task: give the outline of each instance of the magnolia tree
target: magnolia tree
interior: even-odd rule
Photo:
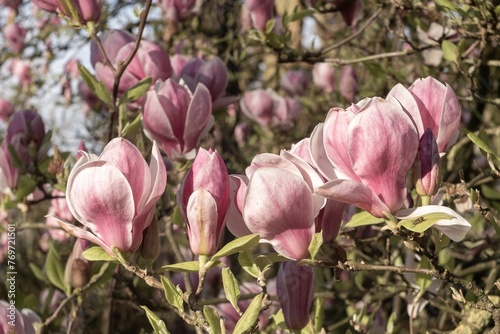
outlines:
[[[0,1],[2,32],[0,114],[2,120],[0,158],[2,288],[0,292],[1,333],[202,333],[500,333],[500,179],[498,54],[500,5],[497,1],[403,1],[389,0],[255,1],[197,1],[6,0]]]

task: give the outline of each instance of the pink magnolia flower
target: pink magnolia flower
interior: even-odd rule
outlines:
[[[60,217],[62,219],[66,221],[71,222],[74,220],[73,216],[69,208],[65,197],[65,193],[55,189],[52,193],[51,205],[48,211],[46,218],[46,224],[50,226],[59,227],[59,224],[57,220],[54,216]],[[66,231],[59,229],[48,229],[48,235],[50,239],[57,240],[62,242],[66,241],[70,237]],[[47,234],[44,234],[43,238]]]
[[[179,79],[180,79],[181,74],[183,69],[186,65],[192,58],[188,56],[181,54],[174,54],[174,55],[170,57],[170,61],[172,69],[172,78]]]
[[[10,117],[14,112],[14,108],[12,104],[8,100],[1,98],[0,99],[0,119],[5,120],[3,121],[8,121]]]
[[[245,0],[243,5],[247,7],[250,14],[252,25],[255,29],[261,30],[265,30],[266,24],[273,16],[274,0]]]
[[[135,36],[127,31],[123,30],[118,30],[114,29],[105,32],[100,38],[101,43],[106,54],[109,59],[111,60],[115,59],[120,49],[127,44],[135,41]],[[94,68],[98,62],[104,63],[104,58],[97,46],[98,45],[91,41],[91,53],[90,57],[91,63]]]
[[[8,149],[8,144],[5,140],[0,147],[0,192],[4,194],[12,195],[12,190],[16,188],[19,180],[19,171],[13,164],[12,157]]]
[[[274,112],[273,125],[282,127],[283,128],[289,128],[293,125],[294,121],[298,119],[302,110],[302,105],[298,97],[283,97],[277,94],[273,94],[274,104]]]
[[[15,304],[10,303],[6,301],[0,300],[0,333],[12,333],[35,334],[34,323],[37,322],[42,322],[40,317],[33,311],[29,309],[23,309],[20,311],[16,309]],[[15,324],[14,326],[11,324]]]
[[[83,239],[77,239],[74,244],[73,248],[67,261],[65,266],[64,277],[64,282],[68,285],[74,288],[80,288],[86,285],[90,279],[90,271],[91,263],[82,256],[83,252],[90,247],[90,241]]]
[[[226,166],[217,151],[207,150],[200,148],[191,168],[186,175],[177,194],[177,203],[182,216],[187,227],[187,231],[191,249],[195,255],[213,255],[217,251],[226,223],[226,217],[228,212],[230,201],[230,181]]]
[[[77,11],[80,23],[85,23],[91,21],[96,21],[99,19],[101,11],[101,0],[72,0],[73,3]],[[33,3],[38,7],[44,10],[55,13],[59,11],[68,17],[70,14],[69,9],[66,9],[60,0],[33,0]]]
[[[121,77],[118,92],[121,94],[138,83],[141,80],[151,76],[153,84],[158,80],[165,80],[169,78],[172,71],[168,55],[161,47],[154,43],[142,39],[139,49]],[[102,42],[111,63],[116,67],[119,62],[125,61],[132,52],[134,47],[134,41],[124,43],[131,38],[128,33],[115,31],[114,33],[110,33],[104,37]],[[103,60],[96,47],[91,48],[91,53],[93,53],[92,61],[96,61],[94,65],[97,79],[102,81],[111,92],[114,85],[114,76],[111,68],[105,65]],[[133,36],[131,40],[136,40]]]
[[[22,2],[22,0],[0,0],[0,7],[4,6],[7,7],[11,8],[13,11],[17,13],[18,9]]]
[[[293,71],[288,71],[283,74],[280,81],[280,86],[288,95],[293,96],[300,96],[304,94],[307,89],[309,81],[308,75],[305,71],[301,70],[297,70]]]
[[[225,91],[228,81],[228,72],[226,66],[218,56],[208,61],[204,61],[199,58],[195,58],[188,61],[183,68],[180,74],[180,78],[184,81],[193,92],[200,82],[205,85],[208,89],[214,102],[221,97],[222,93]]]
[[[244,114],[251,119],[259,123],[263,127],[267,127],[271,121],[273,117],[274,113],[274,100],[269,92],[260,88],[255,90],[245,92],[244,96],[240,101],[240,106]]]
[[[272,154],[261,154],[256,156],[246,171],[247,177],[233,177],[231,208],[228,223],[229,230],[237,236],[243,235],[249,232],[259,234],[262,242],[269,242],[279,254],[291,259],[299,260],[308,256],[308,248],[315,230],[315,219],[325,202],[324,198],[313,194],[314,189],[323,184],[323,180],[304,160],[286,151],[282,151],[280,156]]]
[[[169,79],[163,83],[159,82],[155,85],[155,89],[148,92],[144,102],[143,111],[144,109],[143,121],[144,131],[149,138],[157,141],[162,149],[170,159],[177,159],[181,158],[194,159],[194,149],[211,128],[213,124],[212,105],[210,94],[208,90],[203,84],[199,84],[196,88],[193,93],[185,86]]]
[[[437,191],[439,187],[439,182],[440,158],[436,141],[430,128],[428,128],[420,139],[418,153],[412,168],[412,177],[417,193],[422,196],[433,196]]]
[[[13,23],[6,26],[4,30],[4,35],[11,49],[16,53],[20,52],[24,46],[24,41],[27,31],[27,30],[17,23]]]
[[[305,327],[309,322],[309,314],[314,295],[315,286],[314,269],[307,266],[299,266],[294,261],[281,262],[281,264],[276,279],[276,286],[279,303],[282,309],[286,325],[291,330],[299,330]]]
[[[313,80],[313,84],[318,88],[323,90],[324,92],[329,93],[333,92],[335,85],[335,68],[331,64],[322,62],[324,63],[316,63],[313,68],[312,72]]]
[[[30,63],[27,61],[16,58],[11,61],[9,68],[12,74],[18,79],[22,86],[24,90],[28,90],[30,84],[32,80]]]
[[[357,77],[353,67],[351,65],[347,65],[342,68],[342,70],[339,83],[340,87],[340,91],[343,97],[349,102],[354,102],[356,96],[358,92],[358,86]]]
[[[173,22],[182,21],[188,18],[192,14],[196,4],[196,0],[161,0],[160,4],[161,8],[164,12],[166,19]]]
[[[355,205],[369,212],[376,217],[385,217],[384,212],[394,212],[400,209],[407,195],[406,184],[406,175],[416,156],[418,148],[418,135],[411,119],[399,104],[376,97],[363,100],[347,109],[335,108],[331,109],[324,123],[317,126],[313,132],[310,144],[311,154],[319,171],[330,181],[316,191],[319,194],[331,199]]]
[[[114,247],[123,252],[135,252],[142,242],[144,230],[149,226],[153,218],[155,205],[165,189],[167,176],[166,169],[156,144],[153,143],[151,162],[148,166],[141,153],[134,145],[124,138],[116,138],[107,144],[100,156],[84,153],[72,170],[68,180],[66,198],[70,210],[75,218],[89,230],[85,230],[65,221],[59,220],[61,227],[74,236],[88,240],[100,246],[112,255]]]

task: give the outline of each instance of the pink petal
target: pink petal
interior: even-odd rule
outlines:
[[[215,253],[218,247],[218,244],[221,231],[217,231],[217,227],[218,215],[216,202],[210,193],[204,189],[200,188],[192,193],[188,201],[186,213],[187,217],[187,225],[190,245],[194,254],[198,255],[202,254],[207,255],[211,255]]]
[[[206,134],[213,124],[211,95],[207,88],[203,84],[198,84],[191,100],[187,113],[184,136],[183,136],[185,144],[184,151],[186,152],[191,150],[197,146],[202,137],[206,135]]]
[[[323,139],[324,123],[319,123],[314,129],[311,135],[310,140],[309,149],[311,153],[311,157],[314,162],[315,166],[325,179],[329,180],[338,179],[332,163],[329,159],[326,152]]]
[[[234,236],[239,237],[246,235],[252,234],[244,222],[242,214],[245,196],[248,182],[248,178],[244,175],[230,175],[230,181],[231,201],[229,209],[228,214],[226,225],[228,229]]]

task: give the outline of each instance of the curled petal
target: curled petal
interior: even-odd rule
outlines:
[[[189,240],[192,252],[196,255],[213,255],[217,250],[219,239],[219,233],[216,229],[218,219],[217,204],[213,197],[207,190],[200,188],[192,193],[189,198],[186,211]]]
[[[465,236],[471,227],[470,223],[452,209],[447,207],[435,205],[424,206],[415,208],[399,210],[395,215],[398,219],[410,219],[415,218],[432,213],[441,212],[455,217],[450,219],[443,219],[436,222],[433,226],[449,237],[452,240],[456,242],[463,240]]]

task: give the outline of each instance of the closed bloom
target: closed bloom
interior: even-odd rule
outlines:
[[[342,95],[348,102],[354,102],[356,96],[358,92],[358,86],[357,77],[353,67],[351,65],[347,65],[343,67],[340,77],[339,87]]]
[[[252,91],[246,91],[243,97],[240,101],[240,106],[244,114],[251,119],[259,123],[263,127],[267,127],[271,121],[273,117],[274,113],[274,100],[269,92],[260,88]]]
[[[164,13],[167,20],[175,22],[184,20],[188,18],[193,11],[197,0],[161,0],[160,5]]]
[[[324,123],[317,126],[310,139],[311,154],[316,165],[326,178],[331,180],[317,190],[317,193],[331,199],[355,205],[378,217],[385,217],[384,211],[394,212],[400,209],[406,197],[407,191],[405,181],[406,175],[416,156],[418,148],[418,136],[412,121],[399,104],[390,102],[378,97],[363,100],[345,110],[338,108],[331,109]]]
[[[182,158],[193,159],[196,147],[200,141],[207,133],[213,125],[212,106],[210,94],[208,90],[203,84],[199,84],[196,88],[193,93],[184,85],[183,85],[169,79],[163,83],[159,82],[155,85],[155,89],[148,92],[144,102],[143,113],[143,124],[145,133],[150,139],[158,141],[160,146],[170,159],[177,159]]]
[[[26,34],[26,29],[21,26],[21,25],[17,23],[13,23],[6,26],[4,30],[4,34],[7,41],[10,47],[14,52],[18,53],[23,49],[24,45],[24,41]]]
[[[118,92],[121,94],[147,77],[151,77],[153,83],[159,80],[165,80],[169,78],[172,72],[168,54],[159,46],[154,43],[144,40],[142,40],[138,50],[131,62],[127,67],[120,81]],[[115,67],[119,62],[125,61],[132,52],[134,48],[134,41],[129,42],[118,47],[130,38],[127,33],[120,32],[116,32],[104,37],[103,44],[105,45],[104,50],[109,49],[111,52],[108,57]],[[91,59],[96,62],[94,65],[96,74],[96,78],[102,81],[110,91],[114,88],[114,77],[111,68],[107,67],[99,56],[95,55]],[[92,50],[94,54],[99,51],[94,47]],[[118,44],[113,44],[115,40]]]
[[[78,19],[81,23],[85,23],[91,21],[95,21],[99,18],[101,10],[101,0],[73,0],[72,2],[76,9],[78,14]],[[69,8],[65,8],[61,0],[33,0],[33,3],[38,7],[42,9],[47,11],[56,13],[58,10],[65,15],[69,16],[70,14]]]
[[[192,252],[196,255],[213,255],[217,251],[224,229],[230,202],[230,183],[228,171],[222,159],[217,151],[207,150],[200,148],[191,168],[184,179],[180,189],[177,194],[177,203],[182,216],[186,224],[189,241]]]
[[[314,189],[323,184],[321,177],[304,160],[286,151],[282,151],[280,156],[272,154],[261,154],[256,156],[246,171],[249,180],[247,185],[244,178],[240,178],[241,182],[235,179],[234,189],[232,193],[235,197],[232,202],[235,207],[232,211],[232,220],[228,222],[229,228],[233,233],[240,234],[246,230],[259,234],[263,242],[269,242],[278,253],[290,259],[299,260],[308,256],[308,248],[315,231],[315,219],[325,202],[324,198],[313,194]],[[242,213],[243,220],[236,219],[238,211]],[[247,229],[240,225],[243,221]]]
[[[309,314],[314,295],[315,286],[314,269],[310,267],[297,265],[296,262],[288,261],[281,264],[276,278],[276,286],[278,298],[281,306],[287,327],[291,330],[299,330],[305,327],[309,322]]]
[[[335,87],[335,68],[331,64],[322,62],[324,63],[316,63],[313,68],[312,72],[313,78],[313,82],[316,87],[321,89],[328,93],[332,93]]]
[[[274,0],[245,0],[243,5],[247,7],[250,14],[252,25],[255,29],[261,30],[263,31],[265,29],[267,21],[273,18],[273,14]]]
[[[388,95],[388,99],[395,98],[408,112],[411,116],[416,126],[420,139],[423,135],[427,128],[430,128],[436,141],[439,152],[442,155],[450,146],[454,144],[458,136],[458,129],[461,117],[461,107],[456,95],[451,87],[447,84],[443,84],[430,76],[424,79],[417,79],[407,90],[403,85],[399,84],[392,88]]]
[[[424,133],[420,140],[419,144],[418,153],[412,168],[412,175],[416,190],[419,195],[433,196],[437,192],[439,185],[440,158],[436,141],[429,127]]]
[[[11,63],[9,67],[10,71],[19,81],[23,87],[24,91],[28,90],[30,84],[32,80],[31,71],[31,67],[29,61],[18,59],[20,58],[14,58]]]
[[[296,70],[294,71],[288,71],[283,74],[280,81],[280,87],[289,95],[293,96],[297,95],[300,96],[304,94],[307,89],[309,80],[308,75],[305,71],[301,70]]]
[[[194,91],[199,83],[201,83],[207,87],[212,97],[212,101],[216,101],[222,94],[225,90],[228,82],[228,72],[226,66],[219,57],[215,57],[208,61],[204,61],[198,58],[193,59],[187,62],[183,68],[180,74],[181,79],[185,81],[189,88]]]
[[[8,121],[10,117],[13,113],[14,112],[14,108],[13,106],[8,100],[0,98],[0,119],[5,120],[3,121]]]
[[[100,156],[84,153],[72,170],[68,180],[66,197],[69,208],[75,218],[89,230],[85,230],[72,224],[59,220],[61,227],[74,236],[88,240],[100,246],[110,254],[114,254],[111,248],[115,247],[122,252],[135,252],[142,242],[144,230],[149,226],[153,218],[155,205],[165,189],[167,176],[166,169],[157,146],[154,142],[149,167],[141,153],[132,143],[122,138],[114,138],[105,148]]]

